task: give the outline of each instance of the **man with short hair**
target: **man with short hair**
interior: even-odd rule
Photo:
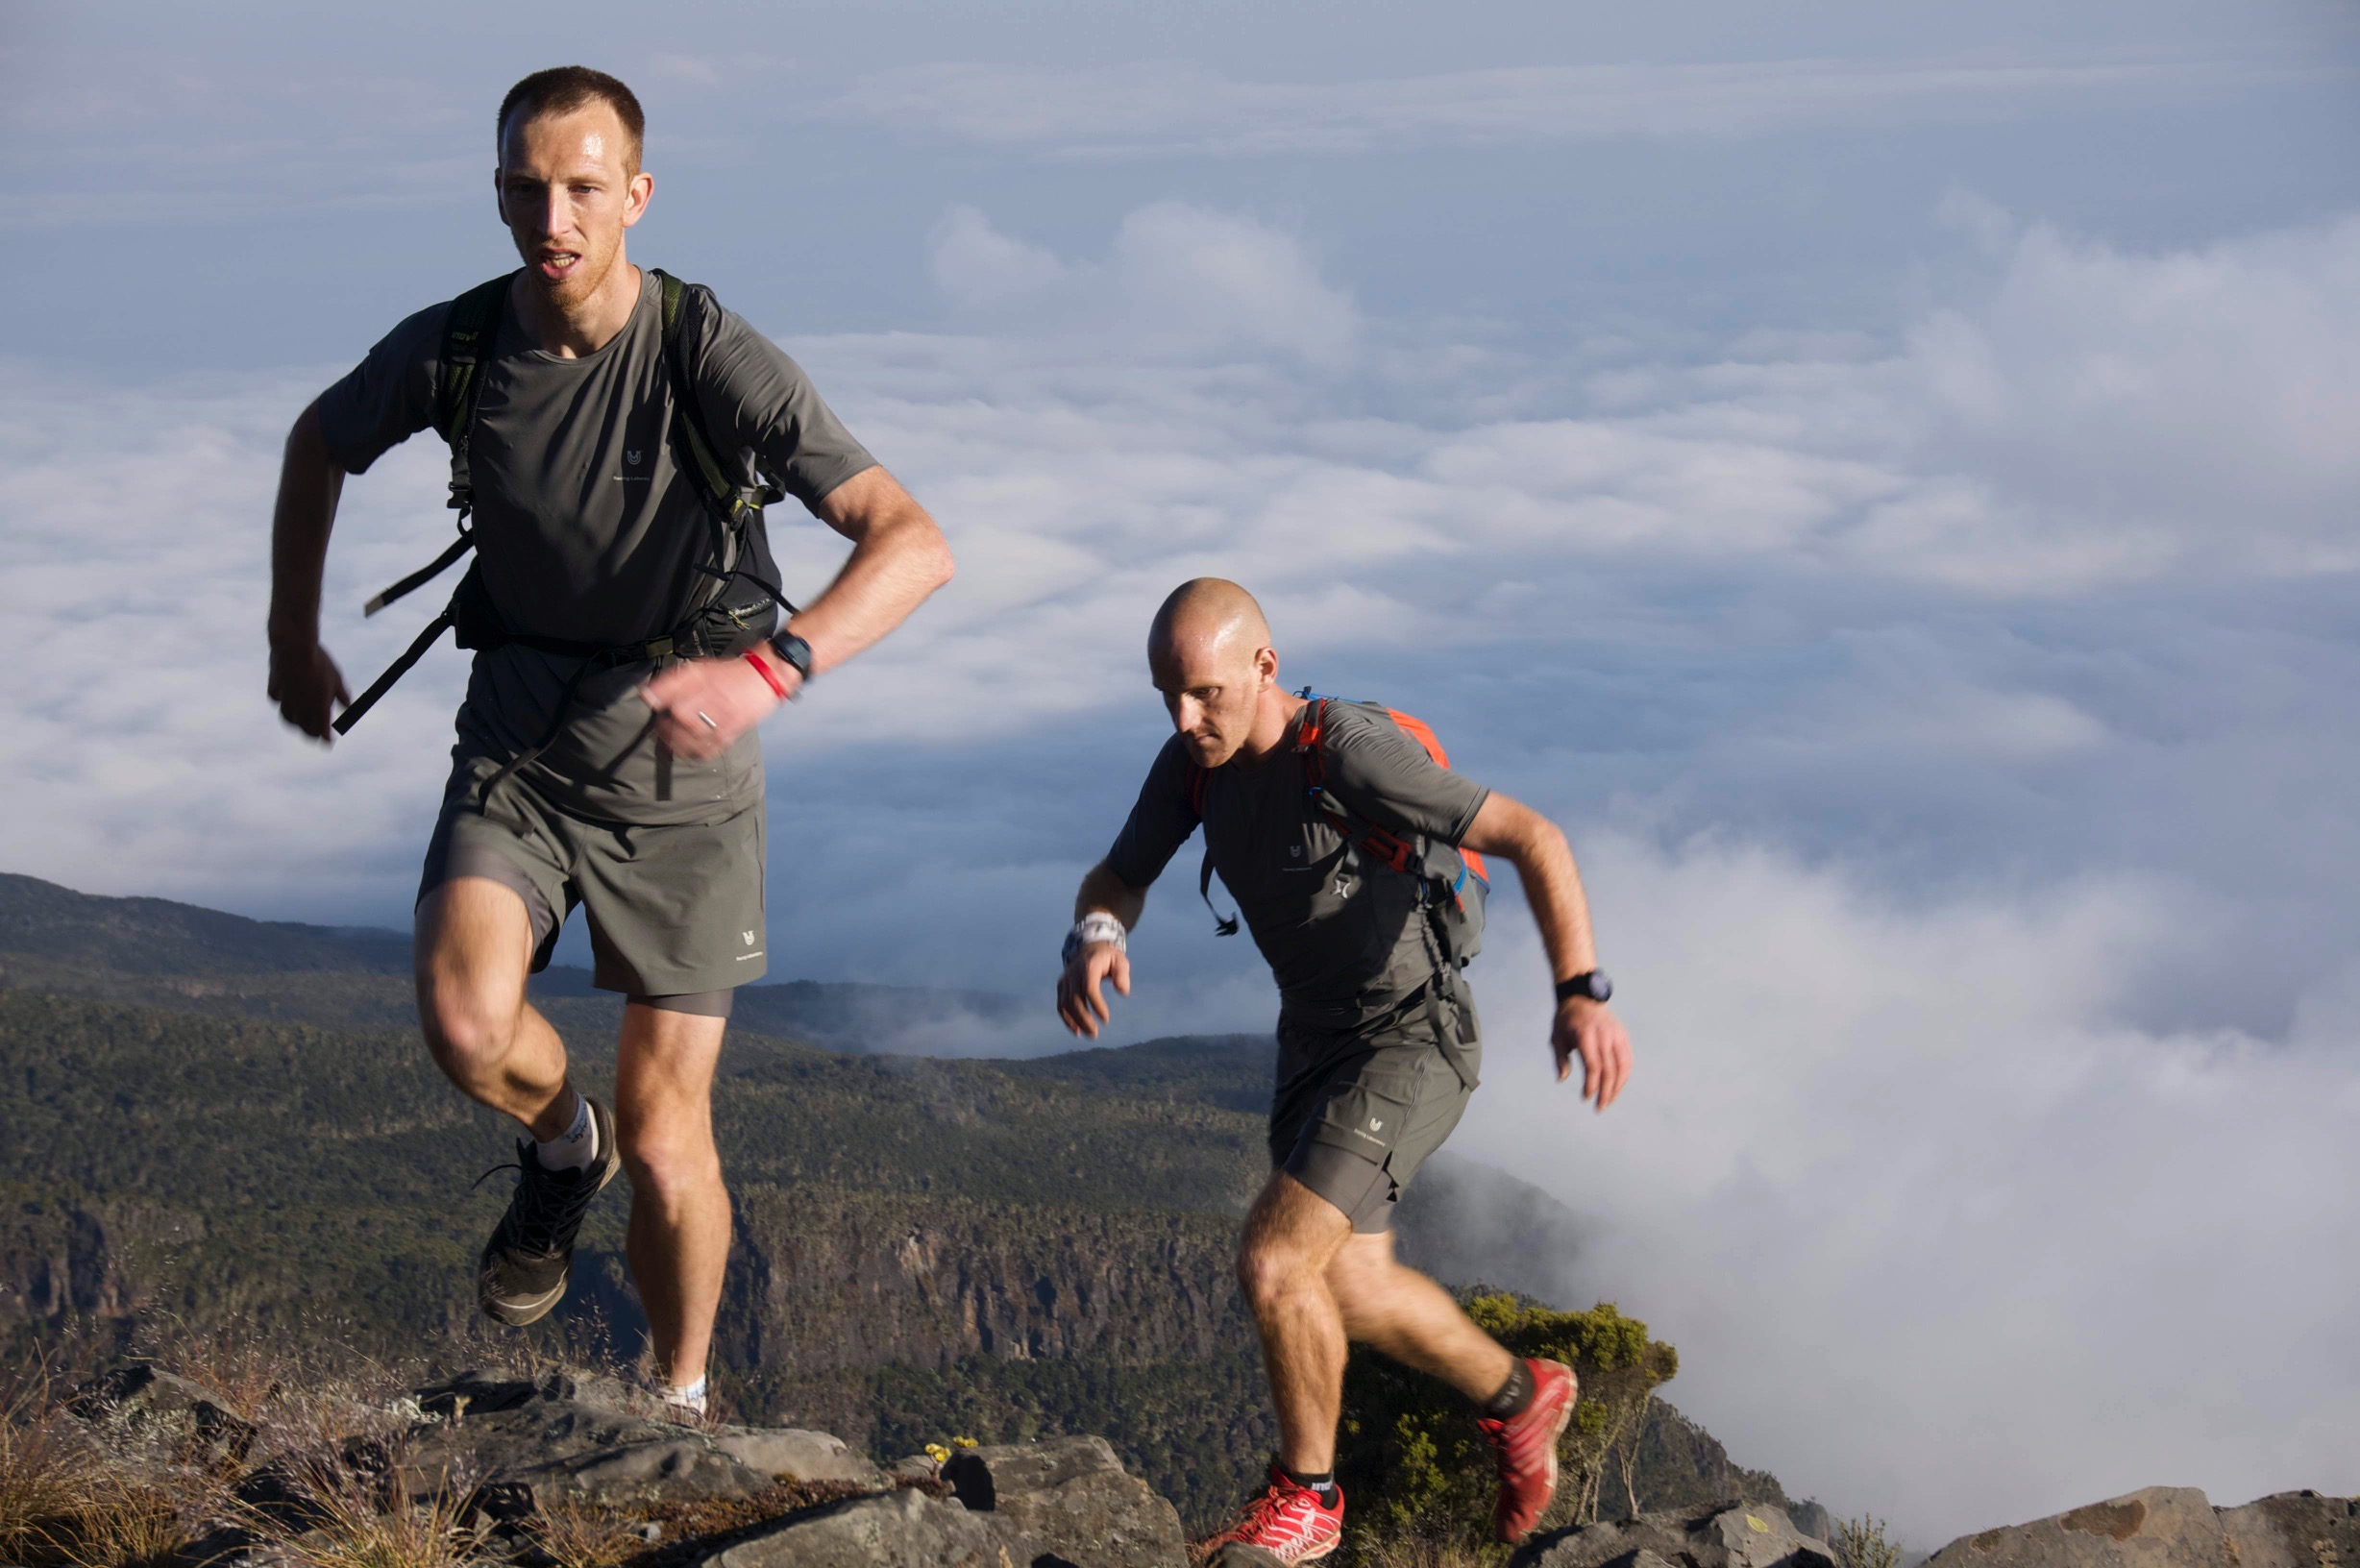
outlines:
[[[593,1197],[622,1169],[632,1184],[627,1255],[649,1325],[653,1378],[682,1414],[704,1413],[708,1352],[731,1222],[712,1135],[709,1093],[733,989],[765,973],[763,770],[754,726],[805,685],[886,635],[952,573],[935,522],[847,431],[792,359],[704,292],[631,264],[624,241],[651,201],[640,105],[615,77],[572,65],[529,75],[507,93],[497,117],[496,203],[526,265],[510,277],[408,317],[299,416],[287,444],[274,522],[270,693],[287,722],[324,743],[385,685],[356,706],[318,637],[322,567],[343,478],[430,424],[452,443],[454,504],[472,517],[476,558],[446,613],[475,655],[443,806],[427,853],[416,912],[416,980],[422,1028],[440,1067],[463,1092],[523,1124],[515,1191],[479,1263],[479,1304],[504,1323],[534,1322],[563,1296],[577,1234]],[[575,904],[585,907],[599,987],[626,994],[612,1112],[575,1088],[559,1038],[525,995]],[[850,555],[827,590],[787,621],[758,507],[784,491],[851,542]]]
[[[1557,1485],[1557,1443],[1577,1400],[1573,1372],[1558,1361],[1518,1360],[1476,1326],[1439,1286],[1393,1258],[1390,1217],[1403,1188],[1455,1127],[1476,1084],[1481,1051],[1474,1005],[1458,971],[1479,943],[1481,881],[1466,853],[1495,854],[1516,866],[1558,984],[1551,1042],[1561,1082],[1579,1056],[1585,1095],[1604,1111],[1630,1074],[1629,1037],[1605,1004],[1611,989],[1597,966],[1584,893],[1563,833],[1533,810],[1446,769],[1399,716],[1374,705],[1288,695],[1261,608],[1237,583],[1205,577],[1181,585],[1159,609],[1148,639],[1149,668],[1177,731],[1164,746],[1112,850],[1082,881],[1058,992],[1059,1015],[1071,1032],[1094,1038],[1111,1016],[1101,985],[1130,992],[1127,942],[1150,885],[1195,828],[1205,829],[1205,886],[1217,870],[1280,986],[1279,1054],[1268,1144],[1274,1171],[1246,1217],[1238,1273],[1260,1333],[1281,1433],[1267,1489],[1203,1547],[1237,1543],[1288,1566],[1327,1556],[1340,1541],[1343,1500],[1332,1474],[1347,1343],[1356,1340],[1451,1384],[1474,1403],[1501,1473],[1493,1524],[1501,1540],[1518,1542],[1536,1526]]]

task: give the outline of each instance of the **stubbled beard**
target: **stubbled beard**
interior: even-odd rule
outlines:
[[[620,249],[618,245],[600,255],[584,249],[571,275],[556,282],[550,282],[540,275],[538,250],[528,255],[528,277],[553,304],[562,307],[578,305],[593,297],[612,274]]]

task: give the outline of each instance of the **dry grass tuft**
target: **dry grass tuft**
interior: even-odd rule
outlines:
[[[399,1503],[382,1512],[365,1489],[350,1484],[324,1489],[316,1494],[321,1517],[315,1527],[294,1535],[271,1521],[257,1518],[252,1526],[256,1534],[277,1542],[291,1559],[305,1568],[458,1568],[481,1561],[474,1533],[463,1519],[464,1489],[450,1488],[430,1504],[413,1506]]]
[[[114,1476],[103,1477],[66,1532],[60,1534],[53,1547],[57,1558],[73,1568],[170,1568],[196,1534],[187,1502],[176,1499],[158,1486]]]
[[[1346,1560],[1350,1568],[1499,1568],[1512,1554],[1506,1546],[1472,1547],[1461,1542],[1433,1540],[1412,1536],[1374,1541],[1365,1539],[1356,1542]]]
[[[562,1568],[614,1568],[649,1551],[651,1546],[637,1524],[611,1510],[560,1502],[544,1507],[532,1524],[539,1546]]]
[[[45,1365],[37,1364],[30,1374],[0,1393],[0,1560],[22,1562],[54,1557],[62,1534],[97,1501],[94,1478],[89,1474],[84,1455],[66,1441]]]

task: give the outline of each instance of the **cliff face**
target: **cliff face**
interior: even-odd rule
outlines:
[[[890,1362],[940,1368],[971,1355],[1009,1360],[1102,1356],[1120,1361],[1203,1358],[1239,1343],[1247,1324],[1229,1273],[1234,1223],[1222,1217],[1148,1212],[1114,1214],[944,1200],[854,1196],[822,1206],[792,1190],[755,1187],[739,1197],[743,1237],[732,1262],[734,1280],[720,1333],[729,1358],[797,1377]]]
[[[104,1323],[129,1317],[141,1303],[138,1284],[124,1248],[98,1214],[81,1207],[28,1198],[0,1210],[0,1332],[63,1323],[68,1317]]]

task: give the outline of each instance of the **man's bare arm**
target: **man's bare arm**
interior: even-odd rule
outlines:
[[[789,628],[811,646],[814,674],[840,665],[890,633],[954,573],[953,555],[934,520],[883,467],[873,467],[845,481],[819,502],[814,513],[854,544],[852,552],[826,590],[790,620]],[[642,694],[658,714],[657,737],[679,756],[701,761],[718,754],[782,701],[774,687],[740,658],[685,661],[649,682]],[[791,697],[800,678],[765,648],[753,651]]]
[[[1463,840],[1463,847],[1506,860],[1516,868],[1549,959],[1553,981],[1561,981],[1598,967],[1586,901],[1572,853],[1561,830],[1544,816],[1496,791],[1487,797]],[[1603,1111],[1619,1093],[1631,1071],[1631,1046],[1626,1031],[1605,1004],[1579,995],[1558,1003],[1552,1033],[1560,1081],[1569,1076],[1571,1059],[1578,1054],[1584,1065],[1583,1093]]]
[[[792,630],[811,645],[816,674],[842,663],[897,628],[928,596],[950,580],[956,568],[950,549],[930,514],[880,465],[848,478],[820,501],[815,513],[855,547],[831,585],[790,622]]]
[[[1130,993],[1130,967],[1126,952],[1112,942],[1096,942],[1081,947],[1060,976],[1057,997],[1059,1017],[1070,1033],[1095,1039],[1100,1025],[1111,1020],[1111,1010],[1101,990],[1102,982],[1111,980],[1119,994]],[[1115,916],[1126,930],[1137,927],[1148,890],[1128,885],[1101,861],[1085,875],[1075,900],[1075,921],[1096,912]]]
[[[272,594],[268,619],[270,668],[268,692],[287,723],[321,742],[330,741],[333,706],[352,701],[337,668],[318,641],[325,560],[345,474],[329,453],[319,429],[316,400],[300,414],[287,438],[274,514],[272,543]]]
[[[1148,890],[1134,887],[1122,881],[1102,861],[1086,873],[1076,896],[1073,918],[1077,920],[1094,912],[1109,913],[1119,919],[1126,929],[1135,928],[1143,913]]]

